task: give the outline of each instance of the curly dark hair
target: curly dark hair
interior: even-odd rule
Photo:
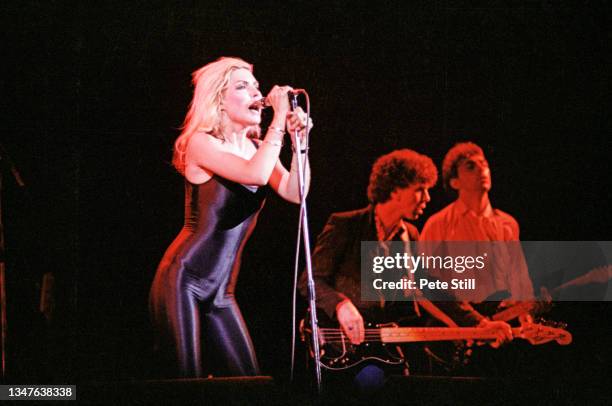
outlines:
[[[442,168],[443,185],[446,191],[454,191],[450,185],[450,181],[458,176],[458,167],[461,161],[465,160],[474,155],[484,155],[482,148],[473,142],[463,142],[455,144],[447,153],[443,161]]]
[[[420,154],[410,149],[403,149],[394,151],[378,158],[372,168],[367,192],[369,201],[373,204],[384,203],[389,200],[391,194],[394,190],[404,188],[416,183],[422,183],[431,187],[435,185],[438,175],[437,170],[432,160],[428,156]]]

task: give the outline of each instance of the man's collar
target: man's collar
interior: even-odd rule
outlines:
[[[409,240],[409,235],[408,226],[402,218],[398,223],[396,223],[388,234],[386,234],[382,222],[374,209],[373,214],[376,228],[377,236],[378,241],[388,241],[396,235],[399,230],[401,230],[400,235],[402,240],[407,241]]]
[[[481,216],[487,218],[491,217],[495,214],[490,203],[489,202],[484,210],[481,214],[477,214],[466,205],[462,200],[458,198],[455,203],[455,209],[459,214],[464,215],[469,212],[476,216]]]

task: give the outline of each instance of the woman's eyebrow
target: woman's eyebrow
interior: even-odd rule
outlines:
[[[243,84],[247,85],[250,83],[246,80],[238,80],[234,83],[237,85],[238,84]],[[259,82],[254,80],[253,85],[258,88],[259,86]]]

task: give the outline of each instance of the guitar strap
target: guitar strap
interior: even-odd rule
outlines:
[[[416,290],[415,299],[415,307],[421,306],[424,309],[432,316],[449,327],[458,327],[458,324],[455,322],[444,312],[436,305],[424,296],[420,290]]]

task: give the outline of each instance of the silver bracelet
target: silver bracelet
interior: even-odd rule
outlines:
[[[273,126],[269,126],[268,129],[269,132],[271,130],[280,134],[283,135],[285,134],[285,130],[281,128]]]
[[[265,143],[272,145],[273,146],[282,147],[283,145],[283,141],[281,140],[277,140],[273,141],[265,140],[265,139],[260,142]]]

